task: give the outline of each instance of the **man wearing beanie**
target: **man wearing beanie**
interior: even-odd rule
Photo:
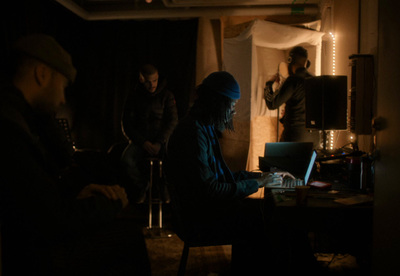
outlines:
[[[262,176],[258,173],[242,172],[231,173],[223,158],[217,135],[217,130],[222,131],[226,129],[233,130],[232,118],[235,112],[235,105],[240,96],[240,88],[233,76],[227,72],[213,72],[197,87],[197,98],[187,117],[182,119],[170,138],[167,149],[166,176],[168,184],[175,193],[175,203],[180,211],[180,215],[184,225],[184,239],[193,240],[212,240],[219,241],[223,240],[232,243],[237,253],[234,258],[238,261],[232,264],[235,268],[233,272],[240,273],[246,271],[248,276],[252,267],[258,269],[258,265],[262,266],[267,256],[265,235],[263,221],[259,206],[245,204],[245,198],[267,184],[281,182],[281,176],[269,174]]]
[[[84,178],[73,178],[69,173],[73,167],[72,158],[73,148],[59,128],[54,117],[60,105],[65,103],[64,90],[68,84],[74,82],[76,73],[69,54],[50,36],[42,34],[33,34],[20,38],[14,45],[9,83],[2,87],[0,93],[0,124],[2,128],[0,139],[2,146],[0,174],[0,212],[1,216],[3,275],[81,275],[82,271],[76,271],[68,256],[55,266],[54,260],[63,244],[71,246],[80,239],[81,235],[89,234],[98,227],[103,227],[114,220],[119,213],[129,203],[124,189],[117,185],[107,185],[89,184]]]

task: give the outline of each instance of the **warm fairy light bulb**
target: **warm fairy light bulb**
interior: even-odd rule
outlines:
[[[330,139],[329,146],[332,151],[334,147],[334,130],[331,130],[330,133]]]

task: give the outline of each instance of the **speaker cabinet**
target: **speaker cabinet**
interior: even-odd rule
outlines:
[[[305,80],[306,102],[306,129],[331,130],[343,130],[347,129],[347,76],[343,76],[323,75],[325,76],[320,76],[308,78]]]
[[[349,127],[351,132],[358,134],[372,134],[373,102],[374,76],[373,59],[373,55],[352,55],[348,58],[350,59],[351,73],[350,105]]]

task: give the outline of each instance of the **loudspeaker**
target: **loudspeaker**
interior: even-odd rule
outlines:
[[[331,130],[343,130],[347,129],[347,76],[336,76],[327,75],[323,76],[312,77],[305,79],[305,91],[306,113],[306,129]]]
[[[350,131],[354,133],[367,135],[372,133],[372,121],[374,110],[373,100],[374,82],[374,72],[373,55],[362,55],[358,54],[349,56],[351,68],[350,112],[349,125]]]

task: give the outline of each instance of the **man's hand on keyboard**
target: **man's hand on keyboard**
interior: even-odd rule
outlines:
[[[280,173],[263,173],[261,177],[257,179],[260,188],[261,187],[270,186],[270,185],[277,186],[281,186],[282,184],[283,177],[282,176]]]
[[[265,175],[270,177],[269,181],[268,181],[261,186],[259,184],[259,187],[275,188],[292,188],[297,185],[299,185],[299,183],[294,179],[296,179],[291,173],[284,171],[286,172],[282,172],[266,173]],[[288,181],[288,180],[292,180],[293,181]],[[264,177],[264,175],[260,178]]]
[[[279,174],[285,179],[288,178],[295,179],[295,178],[291,173],[284,171],[286,172],[276,172]]]

